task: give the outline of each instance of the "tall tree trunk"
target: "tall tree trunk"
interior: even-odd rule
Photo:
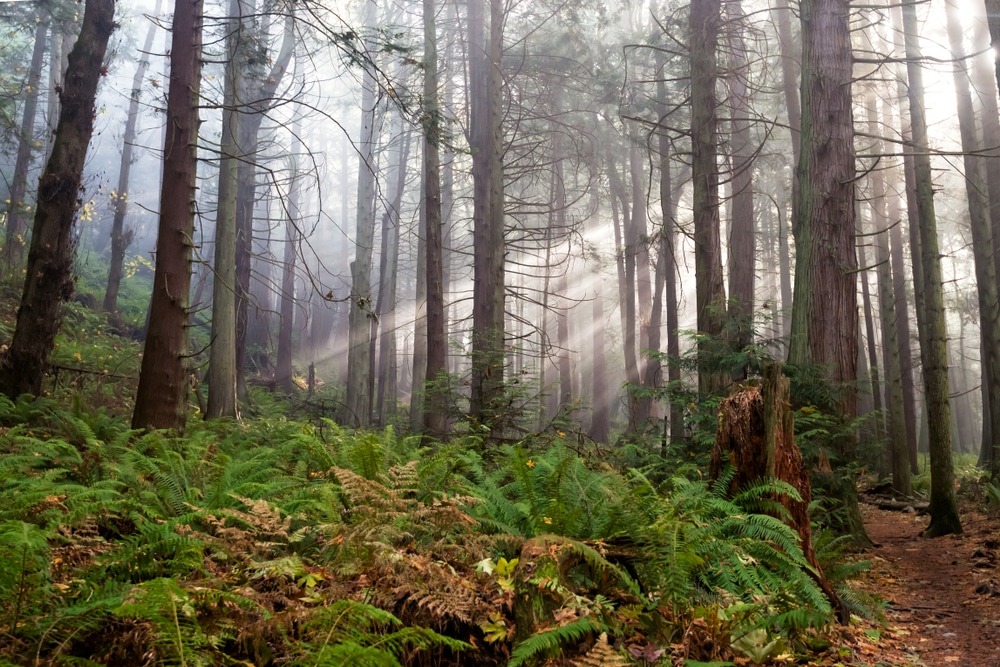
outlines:
[[[782,81],[792,149],[791,221],[797,220],[798,194],[798,173],[794,166],[799,164],[800,157],[801,108],[797,86],[799,70],[798,61],[801,51],[795,48],[792,33],[792,13],[787,0],[776,0],[776,7],[782,75]],[[787,239],[787,228],[784,201],[781,201],[778,213],[779,237],[780,250],[779,261],[782,307],[782,335],[787,341],[791,332],[791,310],[792,298],[790,256]]]
[[[199,86],[200,82],[203,14],[202,0],[176,0],[171,34],[170,71],[166,117],[166,129],[156,263],[148,326],[132,423],[133,428],[172,428],[182,432],[186,422],[189,386],[187,360],[189,356],[187,329],[196,190]]]
[[[719,390],[725,381],[718,372],[704,366],[711,347],[719,345],[726,314],[726,307],[722,268],[718,188],[716,86],[718,72],[717,53],[721,6],[719,0],[692,0],[690,11],[692,178],[692,208],[694,221],[697,327],[700,333],[709,336],[711,340],[699,344],[699,388],[704,394]]]
[[[13,176],[7,213],[5,241],[3,245],[3,255],[8,273],[15,275],[22,265],[26,231],[25,216],[25,201],[32,150],[35,144],[35,125],[37,106],[44,56],[47,44],[48,20],[40,20],[36,26],[34,42],[27,83],[27,95],[24,103]]]
[[[629,385],[635,387],[639,385],[640,376],[637,363],[635,334],[636,330],[635,296],[633,290],[635,283],[634,256],[629,253],[622,236],[622,227],[628,228],[631,223],[630,218],[631,214],[628,202],[616,170],[615,160],[609,160],[608,166],[612,192],[612,215],[614,230],[617,268],[619,292],[619,309],[622,327],[623,350],[625,361],[626,380]],[[638,428],[636,398],[636,392],[627,390],[628,420],[627,432],[633,432]],[[621,209],[621,221],[619,217],[619,202]]]
[[[635,273],[635,288],[638,305],[638,317],[639,335],[637,359],[640,395],[635,399],[636,413],[636,427],[643,428],[650,417],[652,408],[652,397],[646,384],[648,361],[647,353],[650,349],[650,334],[652,302],[652,281],[650,276],[649,239],[647,224],[647,206],[645,178],[638,142],[639,136],[632,136],[629,146],[629,165],[631,189],[631,219],[625,230],[626,252],[632,254]]]
[[[60,324],[62,303],[73,294],[71,233],[78,204],[79,190],[95,117],[94,106],[108,40],[114,28],[114,0],[87,0],[85,7],[80,39],[71,54],[66,83],[62,93],[60,117],[52,154],[39,181],[37,202],[23,290],[14,333],[9,347],[0,357],[0,391],[13,399],[24,393],[41,394],[42,381]]]
[[[602,267],[596,255],[592,260],[591,272],[595,291],[592,302],[591,343],[591,359],[593,364],[591,397],[592,415],[588,434],[595,442],[603,444],[608,442],[610,427],[609,411],[610,405],[607,372],[603,283],[600,278]],[[595,231],[601,226],[599,191],[594,187],[591,196],[591,215],[590,230]]]
[[[858,320],[856,275],[854,178],[855,172],[851,86],[851,48],[847,0],[804,0],[800,12],[802,30],[801,149],[797,170],[799,203],[793,231],[796,239],[794,295],[788,361],[799,367],[814,363],[824,367],[827,378],[840,392],[838,410],[849,420],[855,416],[857,364]],[[849,459],[854,454],[844,451]]]
[[[398,402],[396,343],[396,331],[397,277],[398,273],[400,209],[406,182],[406,168],[409,158],[411,136],[408,130],[404,132],[402,114],[396,114],[396,127],[392,134],[403,144],[396,149],[397,158],[390,175],[389,182],[390,199],[383,215],[380,261],[380,285],[376,311],[378,315],[377,321],[381,330],[379,341],[379,380],[376,409],[380,426],[386,426],[395,415]]]
[[[754,153],[750,130],[749,69],[745,43],[740,32],[746,21],[742,6],[737,2],[731,5],[733,16],[729,19],[733,25],[729,31],[730,75],[729,82],[732,181],[732,215],[729,228],[729,303],[730,339],[735,349],[741,349],[752,343],[755,287],[755,229],[752,173]],[[735,374],[737,379],[743,379],[747,373],[745,367]]]
[[[659,252],[663,260],[663,266],[658,268],[657,288],[662,288],[666,295],[667,355],[667,379],[670,389],[677,388],[681,381],[679,334],[678,329],[677,264],[675,253],[676,200],[674,196],[670,168],[670,140],[666,125],[667,111],[666,70],[666,60],[663,54],[657,51],[657,111],[659,126],[657,137],[658,142],[660,211],[662,220]],[[680,401],[671,399],[669,403],[670,438],[673,443],[679,442],[684,433],[683,406]],[[658,337],[659,321],[651,328],[651,332],[656,331]],[[654,366],[657,376],[661,371],[659,361]],[[659,301],[659,297],[654,297],[654,304]]]
[[[226,62],[224,70],[224,89],[214,253],[211,341],[208,405],[205,418],[237,417],[236,386],[236,248],[237,166],[245,150],[239,145],[242,137],[240,106],[245,100],[244,84],[247,34],[244,17],[252,13],[245,0],[229,0],[228,21],[226,29]]]
[[[873,309],[871,303],[869,281],[864,244],[858,244],[859,264],[862,268],[861,277],[863,304],[867,343],[868,361],[868,371],[872,401],[871,406],[877,414],[875,418],[875,437],[881,443],[885,436],[884,420],[882,412],[883,408],[882,391],[880,379],[880,366],[878,361]],[[884,474],[885,470],[880,468],[879,475]],[[859,415],[865,414],[859,410]]]
[[[133,149],[136,139],[139,110],[139,99],[142,89],[142,85],[150,64],[149,58],[158,25],[157,21],[161,11],[162,0],[157,0],[146,35],[138,66],[133,78],[125,129],[123,136],[123,143],[117,190],[113,194],[114,214],[111,233],[111,254],[107,286],[102,306],[103,311],[113,314],[117,309],[117,301],[125,252],[130,244],[134,234],[133,229],[126,232],[124,224],[128,208],[128,195],[130,184],[130,172],[133,159]]]
[[[301,233],[300,226],[301,214],[300,205],[302,172],[299,167],[302,152],[301,135],[301,119],[296,116],[291,129],[292,138],[290,147],[291,175],[287,204],[283,208],[287,216],[280,291],[280,318],[275,377],[276,387],[287,394],[291,394],[294,388],[293,375],[293,326],[295,303],[295,266],[299,241]],[[305,330],[304,326],[301,332],[304,336]]]
[[[911,471],[908,442],[908,431],[912,429],[913,421],[907,421],[905,410],[904,382],[898,334],[894,278],[890,261],[890,247],[888,235],[889,220],[886,208],[886,187],[882,170],[876,169],[868,174],[872,187],[871,204],[876,235],[877,253],[879,307],[882,326],[882,343],[884,363],[884,375],[888,392],[888,414],[893,488],[901,494],[908,495],[912,493]],[[878,136],[880,122],[876,99],[872,90],[867,93],[866,110],[869,134]],[[872,148],[876,154],[883,155],[885,150],[882,141],[878,140]],[[889,169],[895,169],[895,164],[890,163]],[[902,306],[905,308],[905,297]]]
[[[908,85],[906,67],[903,61],[905,50],[901,9],[898,5],[891,8],[894,38],[891,49],[898,61],[893,72],[896,79],[896,99],[893,106],[898,107],[900,134],[902,140],[903,184],[906,207],[907,227],[913,278],[914,310],[918,342],[924,326],[924,287],[921,279],[922,269],[919,234],[919,224],[911,124],[910,116],[902,110],[908,103]],[[928,430],[926,404],[916,413],[915,387],[913,402],[914,420],[907,423],[914,425],[912,430],[916,432],[909,442],[911,473],[918,474],[918,454],[921,438],[925,438]],[[894,275],[898,264],[900,268],[899,276],[903,275],[902,234],[898,224],[892,226]],[[907,322],[905,333],[901,331],[901,340],[906,340],[906,359],[902,358],[905,350],[901,350],[901,365],[909,362],[911,370],[910,380],[912,385],[912,350],[910,344],[911,332]],[[894,294],[905,293],[905,283],[894,288]],[[900,203],[898,196],[894,201],[897,213],[894,219],[900,219],[898,214]],[[906,304],[906,299],[897,299],[897,303]],[[890,176],[898,176],[897,172],[890,172]],[[907,382],[904,377],[904,391]]]
[[[348,368],[346,386],[346,423],[363,428],[371,423],[372,343],[370,320],[373,314],[371,279],[374,232],[375,171],[377,167],[375,153],[376,83],[369,65],[363,77],[361,106],[362,124],[358,148],[360,155],[358,183],[355,247],[355,258],[351,265],[352,285],[349,324]],[[370,31],[376,26],[377,9],[374,0],[364,0],[364,25]],[[374,45],[370,45],[369,51],[374,51]]]
[[[1000,476],[1000,304],[998,300],[997,277],[994,251],[996,247],[989,212],[984,162],[978,153],[983,146],[978,135],[966,61],[961,22],[954,0],[946,0],[945,5],[949,43],[954,63],[954,81],[965,172],[966,191],[968,202],[973,243],[972,247],[976,273],[982,347],[981,355],[983,370],[982,390],[988,411],[984,413],[984,423],[989,422],[990,441],[983,439],[983,446],[992,449],[993,453],[989,458],[994,465],[990,472],[994,478]]]
[[[501,70],[504,9],[503,0],[468,0],[468,36],[471,116],[470,145],[473,151],[473,227],[474,263],[472,365],[470,414],[475,421],[490,427],[497,418],[498,400],[503,392],[504,362],[504,262],[505,252],[502,148]],[[490,8],[489,35],[487,42],[484,11],[487,4]]]
[[[243,115],[239,123],[241,134],[239,145],[243,152],[237,168],[235,223],[236,242],[235,249],[235,271],[236,324],[235,343],[236,392],[238,400],[245,400],[247,395],[246,378],[248,332],[254,212],[256,203],[257,179],[257,165],[252,157],[257,155],[261,125],[266,113],[277,101],[275,94],[284,77],[291,59],[295,42],[295,25],[293,9],[289,7],[285,18],[282,41],[274,58],[270,71],[251,89],[252,82],[248,79],[243,83],[246,93],[245,105],[253,112]]]
[[[434,0],[423,0],[424,52],[424,157],[423,173],[426,262],[424,278],[426,286],[426,367],[423,382],[425,402],[423,425],[425,433],[440,438],[444,436],[448,428],[447,397],[445,390],[447,345],[444,294],[443,257],[443,231],[440,150],[444,118],[439,105],[437,38]],[[416,389],[417,376],[414,372],[414,385]]]
[[[915,0],[905,0],[901,9],[909,85],[908,94],[914,156],[913,154],[922,271],[916,279],[922,283],[924,317],[921,332],[921,353],[930,438],[931,474],[930,523],[924,534],[929,537],[962,532],[955,497],[950,426],[947,344],[940,255],[933,199],[933,188],[924,105],[924,93]]]

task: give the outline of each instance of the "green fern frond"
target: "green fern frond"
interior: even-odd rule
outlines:
[[[515,646],[512,651],[508,667],[518,667],[525,664],[530,659],[560,652],[565,646],[579,643],[586,635],[600,630],[595,619],[589,616],[576,619],[563,625],[537,632]]]

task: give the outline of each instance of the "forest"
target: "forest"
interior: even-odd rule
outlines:
[[[726,0],[173,0],[10,0],[0,13],[0,665],[687,666],[805,665],[866,667],[1000,664],[1000,74],[1000,0]]]

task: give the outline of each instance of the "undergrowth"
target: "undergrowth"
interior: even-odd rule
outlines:
[[[795,534],[776,515],[775,495],[796,493],[789,485],[764,481],[728,499],[726,479],[714,484],[648,467],[621,468],[582,455],[557,438],[544,446],[511,445],[492,452],[487,464],[474,437],[431,448],[391,431],[354,434],[327,420],[307,424],[277,417],[243,421],[192,422],[185,437],[134,431],[102,409],[64,408],[54,400],[0,400],[0,663],[87,665],[537,665],[557,655],[581,665],[663,664],[772,658],[830,622],[830,605],[813,581]]]

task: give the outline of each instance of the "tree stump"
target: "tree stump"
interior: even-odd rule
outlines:
[[[808,507],[812,497],[809,476],[794,440],[794,419],[790,409],[789,380],[782,376],[780,363],[765,367],[762,386],[744,386],[720,404],[719,422],[712,454],[710,473],[713,480],[718,478],[728,458],[736,470],[728,491],[731,496],[749,484],[762,479],[772,478],[786,482],[798,491],[802,500],[795,500],[783,494],[778,500],[789,512],[789,524],[799,535],[804,556],[813,569],[811,574],[828,598],[842,623],[849,622],[849,611],[823,574],[812,545]]]

